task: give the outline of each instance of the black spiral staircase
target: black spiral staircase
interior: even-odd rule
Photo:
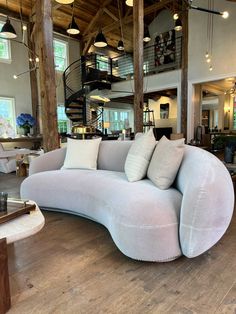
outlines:
[[[65,112],[68,118],[72,121],[72,125],[88,125],[96,127],[97,121],[101,118],[102,112],[98,107],[97,113],[95,118],[93,117],[89,118],[88,110],[92,102],[87,96],[92,90],[99,89],[111,89],[111,83],[107,71],[101,71],[97,68],[96,55],[90,55],[86,57],[82,56],[81,59],[77,60],[71,64],[67,67],[63,74],[64,91],[65,101]]]

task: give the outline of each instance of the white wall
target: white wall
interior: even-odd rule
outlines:
[[[200,79],[212,80],[216,77],[223,77],[227,74],[236,73],[236,56],[235,51],[236,45],[235,34],[235,25],[236,7],[235,3],[230,3],[229,1],[221,0],[215,0],[215,10],[220,11],[228,11],[230,15],[228,19],[224,19],[218,15],[214,15],[213,40],[213,52],[212,61],[213,71],[209,72],[209,67],[205,60],[205,55],[207,48],[207,18],[208,14],[200,11],[192,10],[189,11],[189,80],[192,81]],[[207,1],[201,0],[194,1],[194,5],[200,6],[206,8],[207,6]]]
[[[11,51],[12,63],[4,63],[0,62],[0,96],[4,96],[11,97],[15,98],[16,116],[23,112],[28,113],[32,113],[31,98],[30,80],[28,74],[20,76],[17,80],[13,79],[13,75],[29,70],[28,55],[28,49],[22,44],[11,41]],[[15,29],[17,34],[21,34],[20,22],[14,20],[10,20]],[[19,35],[16,39],[21,41],[21,36]],[[0,20],[5,22],[4,17]]]
[[[32,113],[31,93],[30,78],[29,74],[22,75],[17,80],[13,79],[13,75],[29,70],[28,55],[28,50],[23,44],[11,41],[11,49],[12,63],[4,63],[0,62],[0,96],[4,96],[16,98],[15,99],[16,118],[21,112],[28,113]],[[68,64],[80,58],[80,45],[79,41],[70,38],[55,34],[54,37],[68,42],[69,48],[69,57]],[[57,94],[57,103],[64,103],[64,92],[62,78],[62,73],[58,72],[56,76]],[[21,41],[21,33],[20,22],[15,20],[10,20],[15,29],[18,36],[16,39]],[[5,17],[0,20],[5,22]]]

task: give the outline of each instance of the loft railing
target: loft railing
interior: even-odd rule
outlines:
[[[178,36],[180,37],[176,37],[175,42],[172,46],[167,46],[163,43],[153,45],[144,47],[143,64],[143,71],[144,75],[150,75],[168,71],[176,70],[181,68],[182,44],[182,36]],[[133,58],[132,54],[127,53],[120,56],[111,59],[112,76],[112,81],[132,79],[134,74]]]

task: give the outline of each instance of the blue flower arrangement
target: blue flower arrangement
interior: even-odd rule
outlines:
[[[34,118],[30,115],[32,114],[22,113],[17,117],[16,121],[18,126],[24,130],[24,135],[27,136],[30,132],[30,128],[34,126],[36,122]]]
[[[28,129],[34,126],[36,121],[35,120],[31,115],[32,114],[22,113],[17,117],[16,121],[17,123],[17,125],[21,128],[23,128]]]

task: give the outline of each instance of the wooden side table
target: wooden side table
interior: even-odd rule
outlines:
[[[10,309],[11,305],[11,300],[9,280],[8,261],[7,244],[23,239],[32,235],[36,233],[41,230],[44,225],[45,221],[44,217],[36,204],[36,208],[32,213],[23,215],[8,222],[0,224],[0,314],[4,314]]]

